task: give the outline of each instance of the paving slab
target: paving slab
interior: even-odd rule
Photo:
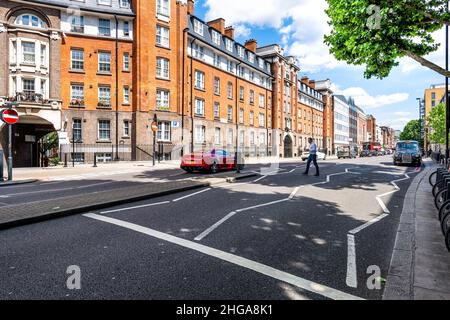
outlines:
[[[415,178],[409,189],[405,198],[404,205],[397,234],[396,242],[392,257],[383,298],[387,300],[435,300],[450,299],[450,254],[447,250],[441,230],[428,179],[432,172],[439,166],[426,160],[425,169]]]

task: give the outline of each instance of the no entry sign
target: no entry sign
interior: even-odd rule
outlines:
[[[8,124],[12,125],[13,124],[17,123],[19,119],[19,116],[16,110],[12,109],[6,109],[2,111],[0,115],[1,119]]]

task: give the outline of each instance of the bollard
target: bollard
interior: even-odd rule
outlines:
[[[94,166],[92,167],[97,167],[97,160],[96,153],[94,153]]]
[[[67,152],[66,154],[65,152],[64,157],[64,168],[67,168],[68,166]]]
[[[4,179],[4,171],[3,173],[4,165],[3,157],[4,155],[3,150],[0,150],[0,181],[1,183]]]

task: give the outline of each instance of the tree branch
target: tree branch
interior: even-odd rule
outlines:
[[[411,58],[419,63],[423,66],[428,68],[446,77],[450,77],[450,71],[448,71],[436,64],[410,51],[406,50],[402,50],[403,53],[407,56]]]

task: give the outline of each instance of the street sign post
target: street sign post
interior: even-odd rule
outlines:
[[[8,102],[6,104],[7,109],[2,110],[0,114],[0,119],[8,125],[8,177],[8,181],[12,181],[13,177],[13,166],[12,143],[12,125],[16,123],[19,119],[19,116],[16,110],[13,109],[14,103]]]
[[[3,170],[4,166],[3,161],[3,157],[4,155],[3,150],[0,150],[0,183],[3,182],[4,178]]]

